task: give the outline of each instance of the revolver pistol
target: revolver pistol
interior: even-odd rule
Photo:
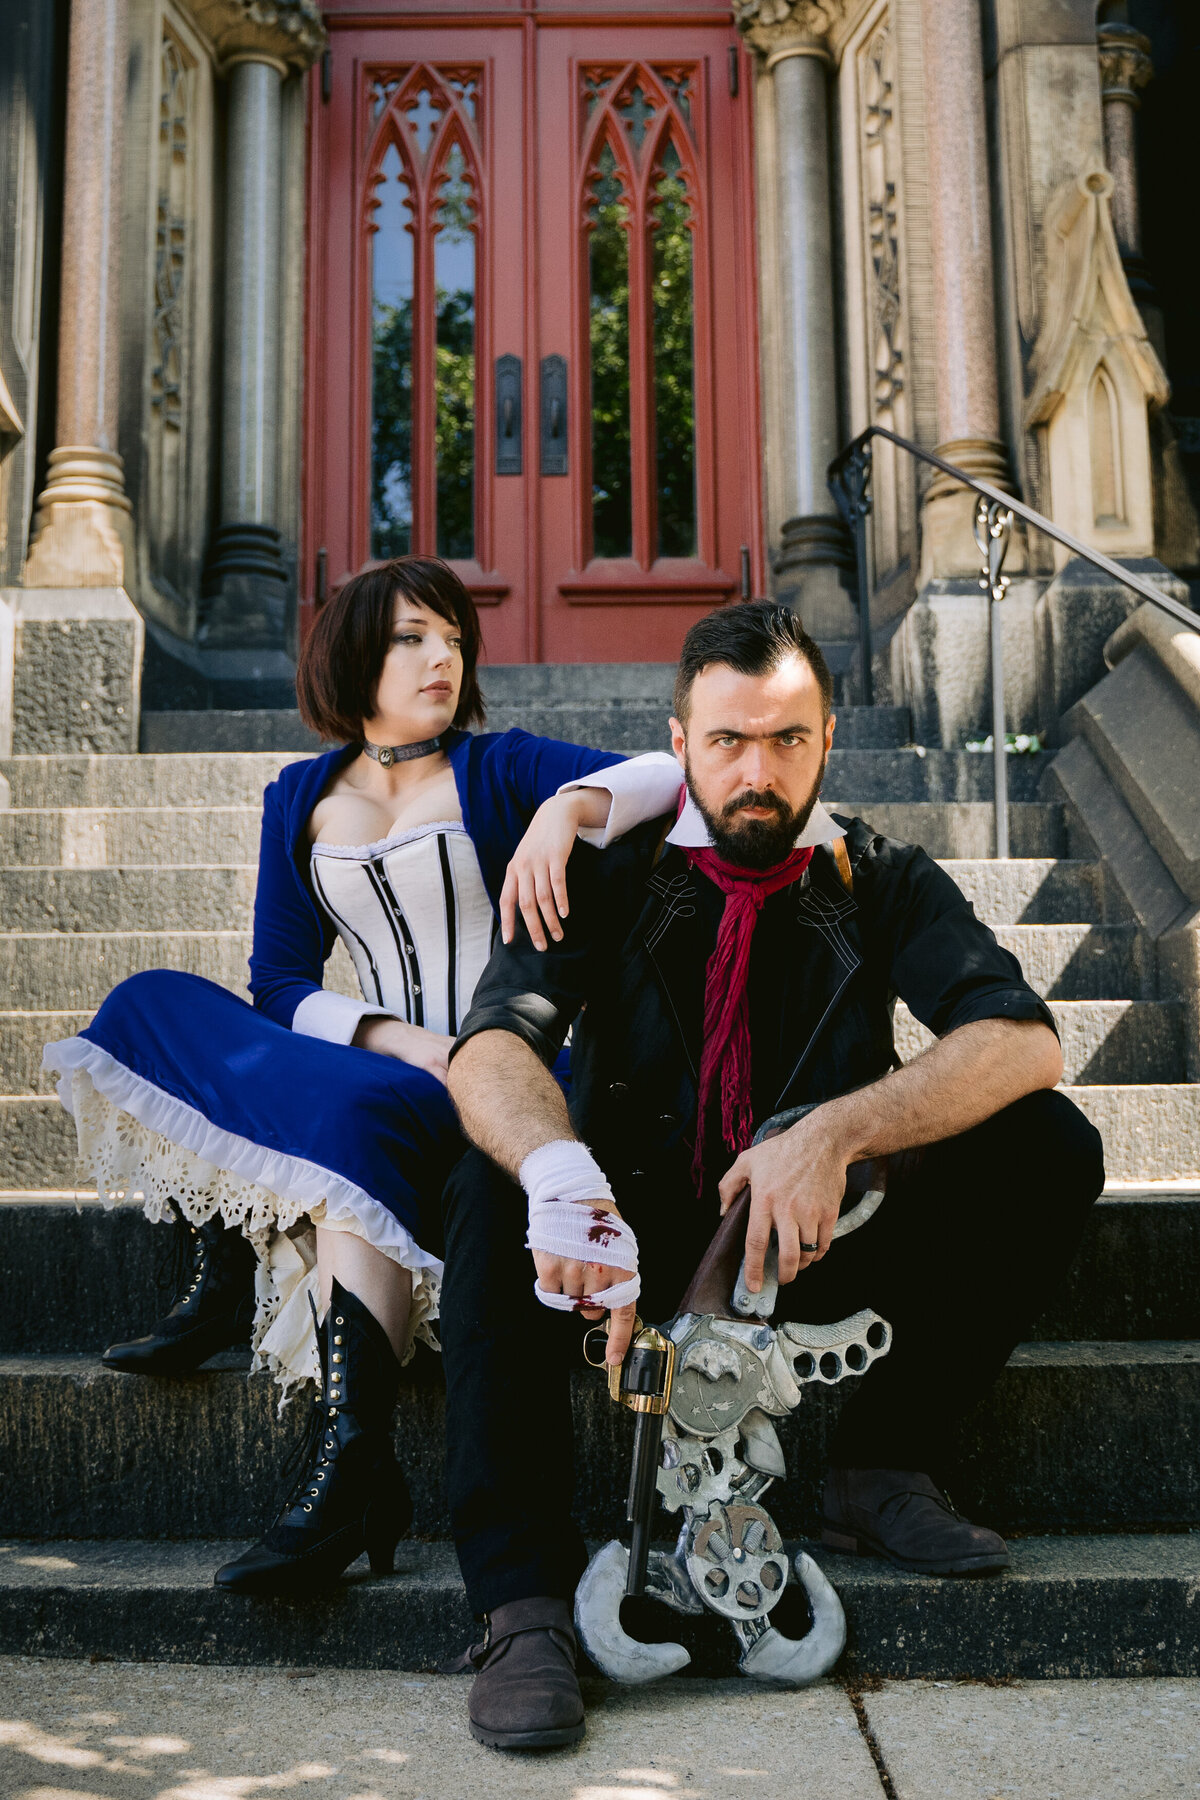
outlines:
[[[635,1414],[635,1435],[626,1517],[632,1528],[626,1596],[640,1596],[644,1593],[661,1451],[664,1417],[669,1403],[676,1355],[674,1342],[653,1326],[646,1327],[636,1318],[631,1344],[621,1365],[607,1368],[610,1398]],[[585,1336],[584,1358],[593,1366],[601,1366],[608,1327],[608,1320]],[[599,1346],[599,1357],[592,1353]]]

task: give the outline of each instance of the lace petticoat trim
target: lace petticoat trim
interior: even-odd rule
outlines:
[[[80,1176],[94,1186],[105,1207],[139,1201],[146,1217],[154,1223],[173,1219],[172,1200],[189,1222],[200,1226],[219,1214],[226,1227],[240,1227],[256,1251],[256,1302],[252,1333],[252,1372],[267,1369],[281,1386],[281,1409],[297,1385],[319,1379],[319,1361],[308,1296],[316,1300],[315,1227],[350,1230],[372,1242],[366,1223],[344,1214],[330,1219],[325,1201],[290,1200],[209,1161],[135,1119],[98,1090],[86,1069],[75,1068],[70,1075],[71,1110],[75,1119]],[[432,1324],[439,1310],[441,1275],[428,1267],[414,1268],[409,1342],[402,1363],[410,1360],[417,1339],[439,1348]]]

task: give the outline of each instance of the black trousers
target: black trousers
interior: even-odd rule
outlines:
[[[875,1217],[781,1290],[774,1317],[824,1324],[874,1306],[893,1326],[893,1348],[866,1375],[839,1420],[831,1454],[837,1466],[937,1470],[947,1429],[986,1392],[1066,1271],[1104,1178],[1100,1135],[1065,1095],[1044,1090],[1026,1097],[967,1133],[927,1148],[911,1177],[893,1185]],[[474,1150],[455,1167],[444,1196],[445,1266],[440,1325],[447,1390],[447,1474],[453,1531],[469,1600],[476,1614],[533,1595],[571,1596],[587,1559],[571,1515],[573,1484],[569,1373],[581,1363],[581,1323],[576,1316],[553,1312],[535,1300],[524,1193]],[[670,1318],[718,1222],[689,1192],[669,1196],[658,1190],[617,1196],[639,1239],[643,1318]]]

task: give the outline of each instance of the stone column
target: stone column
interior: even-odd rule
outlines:
[[[1114,229],[1130,288],[1141,309],[1155,298],[1142,257],[1135,131],[1135,115],[1140,106],[1140,92],[1153,76],[1149,40],[1120,17],[1109,17],[1100,24],[1097,35],[1102,97],[1105,160],[1113,181],[1111,208]],[[1125,15],[1124,5],[1100,10]]]
[[[932,287],[935,323],[938,453],[974,476],[1007,488],[1010,465],[1001,433],[986,117],[979,0],[921,0],[926,70],[930,70],[925,114],[932,246]],[[927,491],[922,524],[922,579],[978,573],[979,557],[972,533],[974,497],[951,479],[938,474]]]
[[[127,0],[72,0],[69,31],[56,438],[34,520],[24,579],[27,587],[121,587],[132,555],[131,505],[124,492],[122,459],[117,452],[121,211],[128,43]]]
[[[212,38],[229,85],[226,170],[221,471],[221,521],[211,546],[205,581],[206,605],[199,640],[209,650],[282,650],[286,642],[288,589],[278,525],[277,440],[282,142],[281,137],[281,88],[289,72],[308,68],[327,43],[315,0],[259,0],[252,10],[236,0],[200,0],[194,10]]]
[[[775,565],[775,593],[801,610],[807,629],[821,639],[852,639],[856,630],[854,609],[844,583],[853,567],[853,549],[827,484],[826,469],[840,447],[837,350],[831,216],[828,86],[831,58],[827,34],[841,13],[836,0],[734,0],[734,13],[770,84],[775,136],[777,291],[763,302],[776,307],[779,322],[780,444],[786,513]]]

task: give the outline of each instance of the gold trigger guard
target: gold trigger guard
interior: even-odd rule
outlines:
[[[585,1361],[593,1368],[601,1368],[605,1367],[607,1340],[609,1333],[610,1317],[606,1316],[602,1322],[593,1326],[585,1333],[583,1341],[583,1353]],[[637,1334],[643,1329],[643,1323],[640,1317],[635,1317],[632,1337],[636,1338]],[[592,1338],[598,1340],[599,1355],[592,1355]]]

